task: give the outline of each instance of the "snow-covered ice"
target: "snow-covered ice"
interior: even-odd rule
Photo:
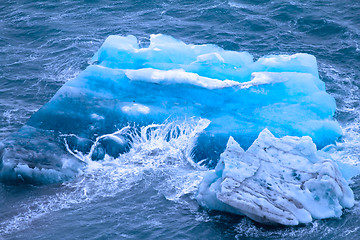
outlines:
[[[294,225],[310,222],[314,219],[319,219],[342,216],[342,208],[351,208],[354,204],[354,195],[338,168],[337,164],[326,153],[317,150],[310,137],[292,137],[288,136],[281,138],[274,137],[269,130],[265,129],[246,152],[240,146],[232,137],[229,138],[226,149],[222,154],[216,168],[207,174],[200,185],[197,197],[198,202],[205,207],[212,209],[245,215],[254,220],[262,223],[273,224]]]

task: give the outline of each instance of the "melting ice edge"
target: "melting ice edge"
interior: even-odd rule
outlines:
[[[341,216],[343,208],[351,208],[354,204],[353,192],[342,175],[353,176],[356,172],[335,163],[327,152],[316,150],[335,142],[342,134],[340,126],[333,117],[336,107],[334,98],[325,92],[325,85],[319,78],[315,57],[309,54],[279,55],[266,56],[254,61],[252,56],[246,52],[228,51],[211,44],[201,45],[186,44],[169,36],[151,35],[149,47],[140,47],[135,36],[109,36],[92,59],[92,63],[76,78],[63,85],[53,98],[31,117],[27,124],[0,143],[0,180],[6,183],[24,182],[38,184],[62,182],[72,178],[91,161],[101,161],[106,158],[116,159],[134,149],[142,141],[148,141],[154,133],[168,143],[185,135],[185,150],[177,153],[177,158],[183,158],[194,168],[205,168],[206,174],[195,197],[201,206],[247,216],[258,222],[296,225],[317,219]]]

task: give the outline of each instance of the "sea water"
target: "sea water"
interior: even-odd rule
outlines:
[[[270,54],[292,54],[300,52],[311,54],[317,58],[320,76],[325,83],[327,92],[335,98],[337,106],[335,117],[342,129],[344,135],[330,151],[334,159],[355,165],[359,162],[359,84],[360,68],[357,63],[360,58],[360,6],[358,2],[312,1],[305,4],[299,1],[152,1],[85,1],[81,2],[65,1],[59,3],[55,1],[3,1],[0,5],[0,85],[0,135],[2,139],[17,131],[66,82],[74,78],[87,67],[92,56],[109,35],[135,35],[143,46],[149,45],[149,34],[160,33],[170,35],[187,43],[198,44],[213,43],[227,50],[246,51],[258,58]],[[161,134],[156,134],[144,141],[139,141],[134,150],[115,160],[109,159],[99,162],[91,162],[75,179],[59,184],[34,186],[30,185],[1,185],[0,232],[2,238],[7,239],[168,239],[341,239],[357,238],[359,234],[360,211],[357,202],[351,210],[345,210],[341,218],[320,220],[296,227],[273,227],[257,224],[247,218],[204,209],[199,206],[193,197],[207,169],[195,168],[187,159],[187,150],[192,147],[190,139],[201,127],[181,125],[186,134],[172,143],[162,141]],[[358,178],[354,178],[351,185],[357,201],[360,192]],[[159,126],[154,130],[160,133],[169,126]]]

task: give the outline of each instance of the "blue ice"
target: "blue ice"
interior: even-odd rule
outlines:
[[[196,162],[205,159],[204,163],[211,167],[216,165],[221,152],[225,150],[227,139],[231,136],[246,149],[252,144],[262,130],[268,128],[276,137],[293,136],[310,136],[319,149],[334,142],[342,133],[338,123],[333,118],[336,107],[334,98],[326,93],[324,84],[319,78],[316,60],[312,55],[300,53],[292,55],[271,55],[254,60],[252,55],[246,52],[229,51],[212,44],[198,45],[186,44],[169,36],[159,34],[150,36],[150,46],[141,48],[137,39],[133,36],[109,36],[92,59],[92,63],[76,78],[65,83],[51,100],[32,116],[26,125],[3,141],[1,153],[2,162],[0,176],[5,181],[55,182],[70,179],[84,164],[69,154],[67,147],[78,152],[88,153],[97,137],[103,135],[115,132],[127,126],[140,127],[155,123],[160,123],[197,118],[207,119],[212,122],[198,137],[196,146],[193,150],[193,157]],[[131,147],[131,139],[124,135],[115,140],[112,138],[102,139],[98,148],[93,151],[93,160],[101,160],[106,154],[116,157],[125,152]]]

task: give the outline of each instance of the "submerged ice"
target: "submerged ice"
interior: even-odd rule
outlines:
[[[207,174],[200,185],[197,199],[200,204],[208,208],[238,214],[245,215],[258,222],[270,224],[296,225],[300,223],[308,223],[315,219],[338,217],[342,216],[342,209],[354,206],[354,196],[346,181],[342,176],[335,162],[322,151],[317,151],[316,146],[309,137],[289,137],[277,138],[272,135],[269,130],[265,129],[246,152],[240,146],[232,137],[229,138],[226,149],[221,155],[216,168]]]

